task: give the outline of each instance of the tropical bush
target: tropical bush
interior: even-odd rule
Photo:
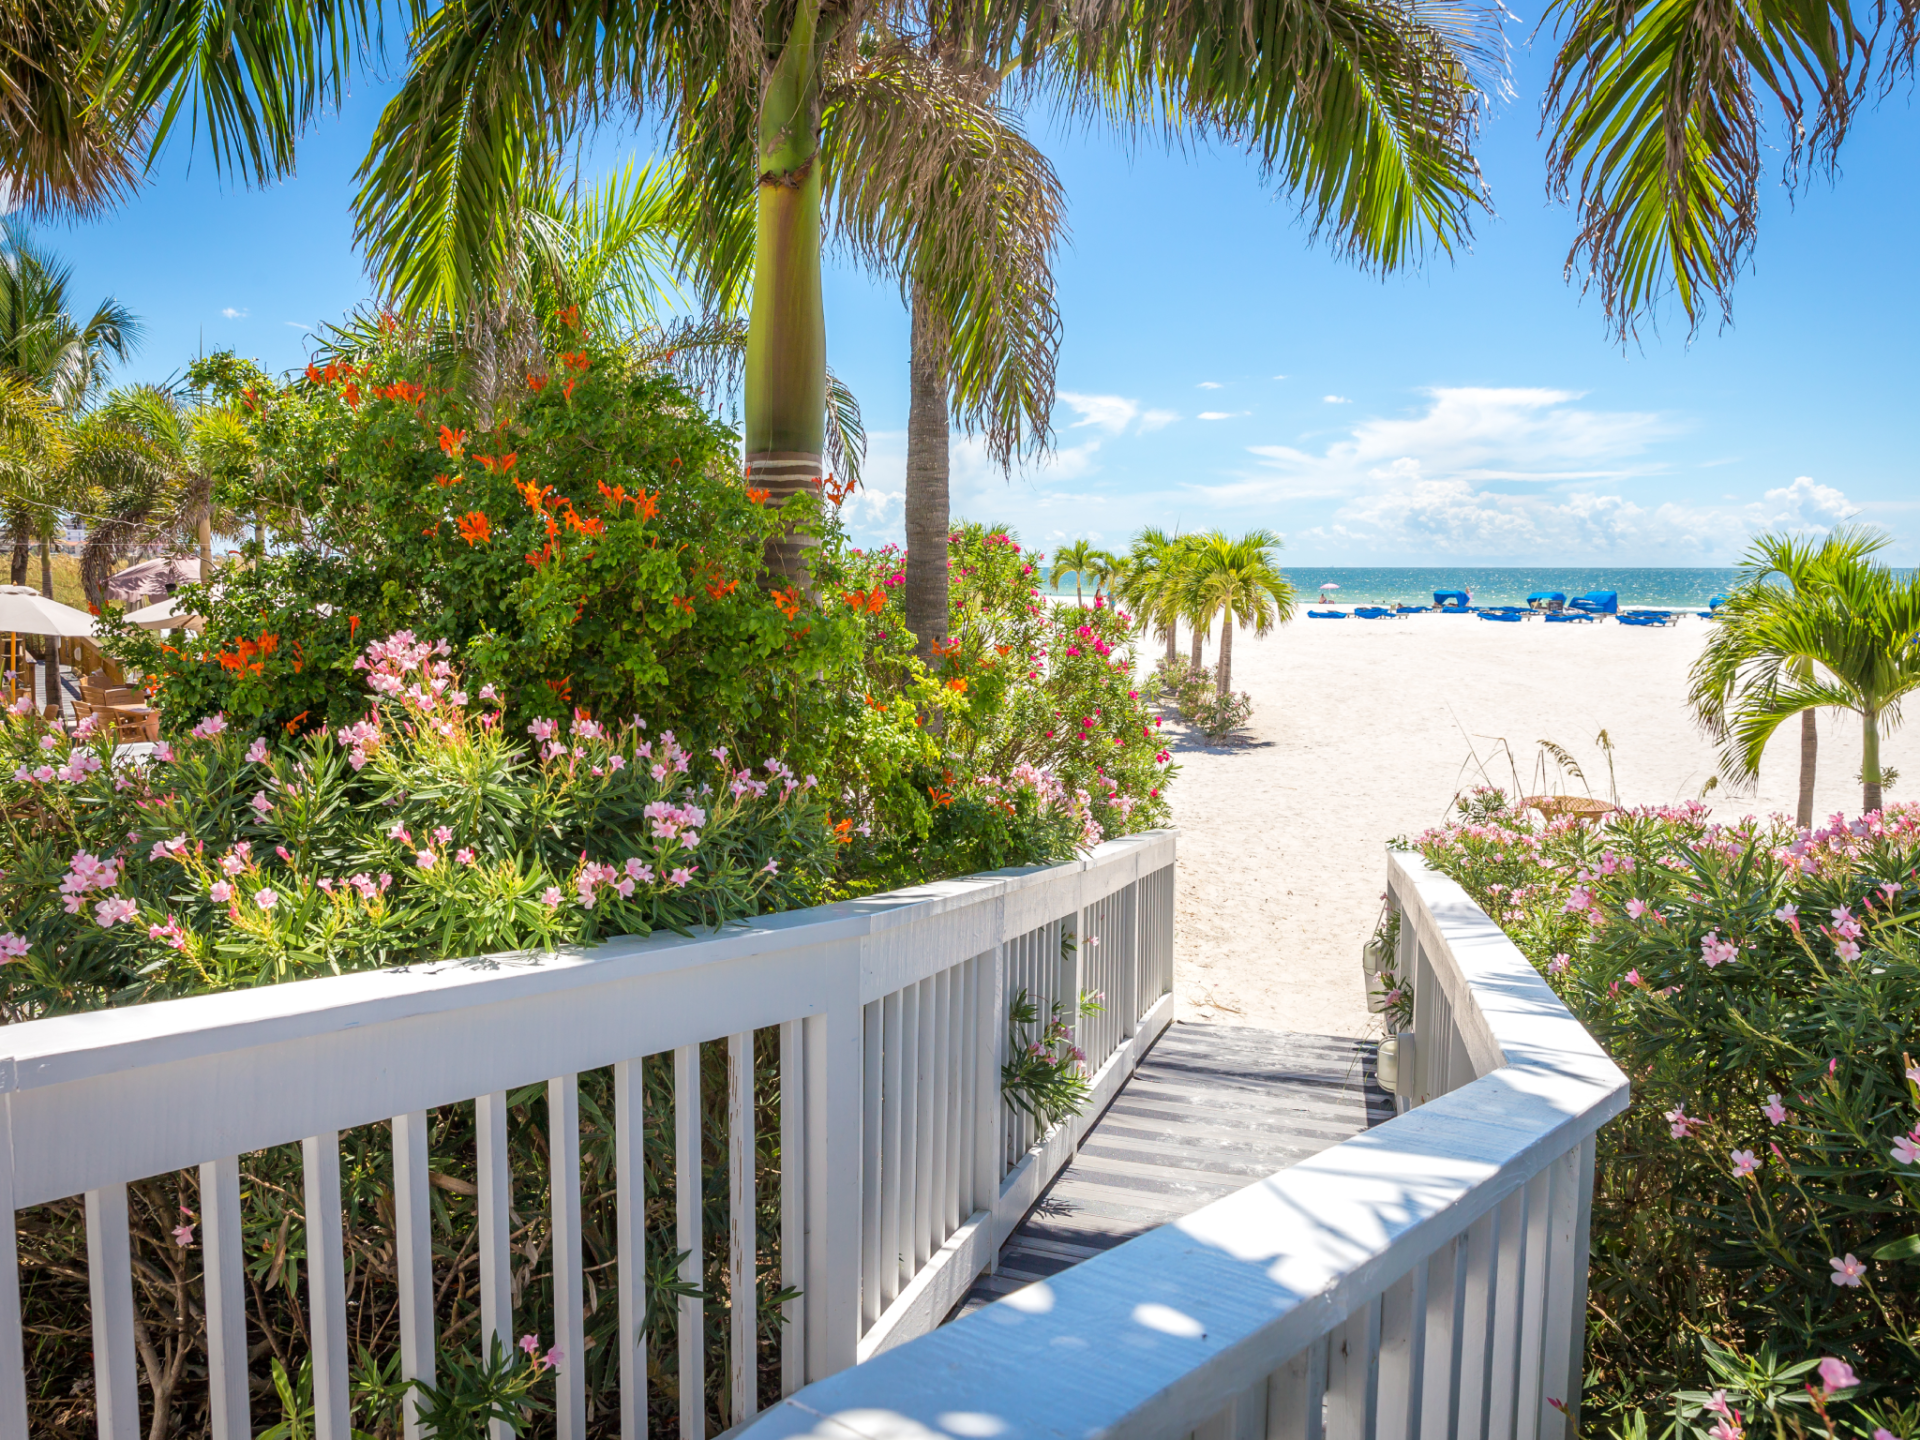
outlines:
[[[1221,691],[1216,687],[1217,671],[1177,658],[1162,660],[1156,667],[1148,688],[1149,695],[1170,704],[1179,716],[1212,740],[1221,740],[1245,724],[1252,711],[1252,699],[1248,692]]]
[[[1563,818],[1540,827],[1495,789],[1463,798],[1458,820],[1418,838],[1416,848],[1495,917],[1627,1074],[1635,1088],[1631,1110],[1601,1131],[1593,1220],[1587,1414],[1689,1413],[1704,1436],[1717,1413],[1701,1408],[1717,1388],[1743,1395],[1730,1373],[1762,1375],[1746,1388],[1749,1408],[1789,1363],[1832,1358],[1861,1381],[1831,1388],[1847,1424],[1913,1434],[1920,1383],[1920,859],[1920,807],[1903,806],[1807,832],[1782,819],[1713,823],[1701,805],[1623,811],[1598,828]],[[1804,1398],[1803,1374],[1783,1388]]]

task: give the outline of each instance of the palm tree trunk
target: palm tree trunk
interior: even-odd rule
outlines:
[[[1814,790],[1818,744],[1815,710],[1809,709],[1802,712],[1798,801],[1796,813],[1796,824],[1803,829],[1810,829],[1813,822]]]
[[[950,521],[950,471],[947,361],[949,344],[916,285],[912,299],[912,346],[905,488],[905,527],[907,546],[903,603],[907,626],[916,639],[916,652],[923,661],[932,661],[934,641],[947,638],[950,620],[948,540]]]
[[[202,583],[209,583],[213,574],[212,541],[210,522],[210,509],[211,499],[209,494],[207,502],[201,506],[196,522],[199,554],[200,578]]]
[[[1219,648],[1216,687],[1218,693],[1223,696],[1230,694],[1232,638],[1234,630],[1234,618],[1230,611],[1222,616],[1222,631]]]
[[[1165,636],[1166,649],[1165,658],[1166,663],[1170,665],[1177,659],[1177,648],[1176,625],[1174,621],[1170,619],[1166,627]]]
[[[43,534],[40,539],[39,553],[41,576],[41,592],[44,597],[51,599],[53,594],[50,542],[49,537]]]
[[[819,0],[800,0],[785,43],[764,84],[759,121],[759,178],[753,283],[744,380],[745,465],[750,484],[770,492],[769,503],[782,507],[800,493],[819,495],[824,461],[826,380],[825,331],[821,284],[821,181],[818,152],[820,124]],[[775,574],[811,590],[806,555],[819,541],[795,522],[766,546],[766,565]]]
[[[1202,667],[1202,647],[1207,633],[1196,623],[1193,627],[1191,639],[1190,664],[1195,670]]]
[[[1870,814],[1882,808],[1882,788],[1880,762],[1880,737],[1878,731],[1878,709],[1869,707],[1862,711],[1863,734],[1862,739],[1863,746],[1862,775],[1863,789],[1862,814]]]
[[[12,527],[11,584],[22,586],[26,585],[31,556],[31,532],[29,522],[22,516],[15,519]]]

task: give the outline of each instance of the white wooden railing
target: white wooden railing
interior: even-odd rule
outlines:
[[[684,1279],[701,1278],[700,1044],[728,1040],[731,1292],[753,1294],[755,1146],[751,1076],[754,1031],[780,1027],[781,1280],[802,1293],[788,1304],[780,1351],[784,1394],[929,1331],[951,1309],[1071,1153],[1088,1119],[1071,1120],[1038,1137],[1020,1129],[999,1088],[1010,999],[1024,985],[1045,1007],[1104,989],[1107,1009],[1077,1022],[1099,1112],[1171,1017],[1174,836],[1158,831],[1105,844],[1075,864],[975,877],[757,921],[693,938],[663,935],[571,953],[494,955],[26,1023],[0,1030],[0,1213],[84,1194],[99,1435],[134,1440],[141,1432],[127,1182],[199,1166],[213,1440],[250,1437],[238,1157],[272,1145],[303,1143],[316,1440],[348,1440],[349,1366],[341,1223],[340,1131],[391,1123],[402,1375],[432,1380],[435,1349],[426,1111],[462,1101],[475,1104],[482,1339],[513,1340],[507,1091],[546,1081],[553,1203],[551,1241],[558,1348],[583,1355],[579,1073],[614,1069],[621,1436],[640,1440],[646,1419],[641,1059],[670,1051],[675,1061],[676,1222],[671,1250],[690,1252]],[[0,1440],[29,1434],[14,1224],[0,1225]],[[756,1409],[754,1314],[745,1304],[734,1310],[727,1413],[738,1422]],[[561,1440],[585,1435],[584,1364],[560,1366],[554,1424]],[[702,1373],[701,1298],[682,1297],[677,1365],[683,1381]],[[703,1440],[702,1384],[681,1383],[680,1436]]]
[[[1400,973],[1414,977],[1417,1030],[1396,1038],[1405,1113],[1220,1201],[1017,1293],[874,1361],[800,1390],[746,1428],[750,1439],[906,1440],[910,1437],[1193,1437],[1197,1440],[1560,1440],[1577,1409],[1584,1330],[1588,1226],[1596,1130],[1628,1104],[1628,1083],[1496,925],[1457,886],[1406,854],[1389,857],[1390,900],[1400,910]]]

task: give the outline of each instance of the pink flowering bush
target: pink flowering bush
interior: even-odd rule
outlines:
[[[404,632],[367,646],[356,662],[372,699],[361,719],[272,747],[211,715],[145,762],[110,765],[91,736],[62,737],[30,714],[9,714],[0,730],[0,798],[9,856],[0,884],[7,928],[0,940],[0,993],[11,1018],[446,956],[594,941],[605,936],[707,925],[811,900],[834,851],[818,786],[775,759],[749,764],[719,747],[701,755],[637,719],[609,725],[578,711],[568,722],[540,718],[510,736],[490,687],[468,695],[445,650]]]
[[[1490,790],[1462,800],[1459,820],[1419,837],[1414,846],[1498,920],[1633,1082],[1633,1108],[1599,1134],[1589,1329],[1589,1406],[1666,1408],[1674,1387],[1702,1381],[1714,1343],[1739,1356],[1831,1357],[1861,1377],[1837,1413],[1894,1416],[1873,1407],[1920,1395],[1920,822],[1920,806],[1907,805],[1804,833],[1783,819],[1714,823],[1700,804],[1623,811],[1592,827],[1564,818],[1543,825]]]

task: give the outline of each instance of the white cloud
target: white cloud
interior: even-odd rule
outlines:
[[[1348,404],[1353,402],[1345,396],[1330,395],[1323,396],[1323,403],[1330,404]]]
[[[1138,401],[1111,395],[1087,395],[1060,391],[1058,398],[1076,412],[1081,418],[1073,422],[1072,428],[1094,426],[1115,434],[1123,432],[1139,413]]]
[[[1200,413],[1197,418],[1203,421],[1216,421],[1248,415],[1252,412],[1229,412],[1209,411]]]
[[[295,320],[289,320],[282,322],[285,326],[303,331],[310,331],[315,327],[309,323]]]
[[[1282,381],[1287,380],[1288,376],[1281,374],[1277,374],[1272,377],[1276,381]]]
[[[1146,434],[1155,431],[1177,421],[1181,418],[1177,412],[1159,409],[1147,410],[1140,418],[1136,433]]]
[[[246,319],[249,313],[248,308],[238,308],[229,306],[222,309],[221,314],[227,319]]]
[[[1010,476],[993,462],[982,439],[955,434],[949,443],[949,506],[953,517],[1012,524],[1025,536],[1042,534],[1041,525],[1062,520],[1082,534],[1088,510],[1108,504],[1108,496],[1099,490],[1067,485],[1098,473],[1103,439],[1096,437],[1077,445],[1059,447],[1037,464],[1016,467]],[[843,515],[858,544],[900,543],[903,538],[906,441],[905,431],[870,432],[862,485],[843,505]]]
[[[1197,388],[1212,390],[1223,388],[1219,382],[1208,381],[1198,382]]]

